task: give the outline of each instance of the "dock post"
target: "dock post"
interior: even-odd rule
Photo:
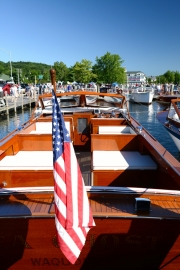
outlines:
[[[23,93],[21,93],[21,97],[22,107],[22,111],[23,109]]]
[[[17,101],[16,103],[16,97],[14,97],[14,111],[16,114],[16,105]]]
[[[5,91],[5,95],[6,103],[6,112],[8,116],[9,114],[8,105],[10,104],[8,104],[7,91]]]
[[[37,98],[36,96],[37,94],[36,95],[36,90],[34,88],[34,97],[35,103]]]
[[[31,96],[29,94],[29,105],[31,109]]]

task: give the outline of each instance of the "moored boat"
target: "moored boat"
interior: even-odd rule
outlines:
[[[51,94],[39,95],[39,101],[32,117],[20,130],[16,130],[0,141],[0,191],[1,201],[0,205],[1,264],[4,269],[49,269],[55,269],[59,268],[64,269],[156,269],[160,268],[175,269],[180,266],[180,192],[180,163],[150,134],[129,114],[125,98],[122,94],[106,93],[96,93],[97,99],[92,103],[88,103],[86,97],[93,96],[93,92],[79,91],[57,94],[63,117],[73,145],[82,174],[96,226],[92,228],[88,234],[85,245],[75,265],[71,265],[59,249],[57,241],[55,226],[53,162],[52,141],[52,117]],[[52,76],[55,71],[51,71]]]
[[[129,97],[129,101],[132,102],[144,104],[151,104],[153,100],[154,94],[154,89],[152,88],[149,89],[145,88],[145,89],[140,87],[136,87],[138,88],[133,89]]]
[[[163,125],[168,132],[175,144],[179,151],[180,151],[180,98],[178,99],[172,99],[169,108],[162,111],[157,114],[157,118]]]
[[[176,99],[180,98],[180,94],[160,94],[156,99],[156,101],[163,104],[168,104],[166,105],[170,104],[172,99]]]

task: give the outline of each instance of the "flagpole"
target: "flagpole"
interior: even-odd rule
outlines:
[[[54,89],[54,93],[56,94],[56,71],[54,69],[50,69],[51,81],[52,84]]]

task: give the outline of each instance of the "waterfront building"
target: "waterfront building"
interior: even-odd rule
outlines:
[[[145,84],[146,82],[146,76],[143,72],[139,71],[127,71],[126,73],[127,79],[127,83],[128,85]]]

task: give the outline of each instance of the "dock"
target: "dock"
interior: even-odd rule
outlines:
[[[5,98],[5,105],[1,104],[0,111],[0,115],[3,114],[9,115],[10,112],[14,111],[16,114],[17,110],[21,110],[19,109],[23,110],[26,107],[34,107],[34,106],[38,99],[38,95],[36,95],[32,98],[28,96],[23,95],[25,94],[21,94],[17,97],[7,96]]]

